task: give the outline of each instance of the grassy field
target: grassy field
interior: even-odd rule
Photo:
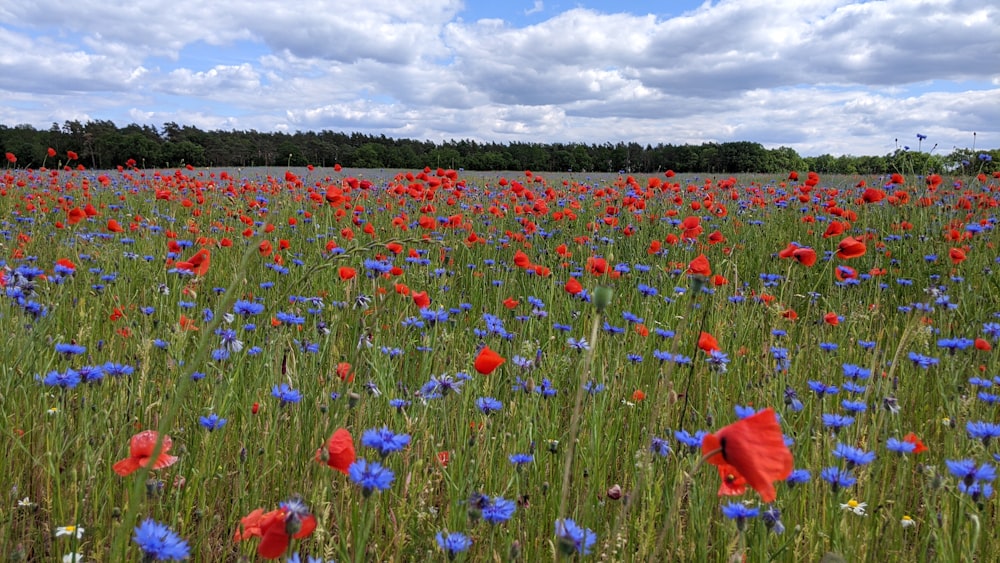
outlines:
[[[17,561],[241,560],[438,561],[636,560],[803,561],[836,552],[848,560],[986,560],[999,551],[993,489],[998,440],[1000,303],[994,230],[1000,180],[990,176],[788,177],[608,176],[319,169],[48,171],[7,168],[0,183],[4,296],[0,311],[0,413],[2,424],[0,551]],[[795,465],[770,502],[702,459],[701,438],[768,406],[775,410]]]

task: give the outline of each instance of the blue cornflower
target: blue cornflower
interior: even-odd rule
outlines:
[[[385,426],[380,429],[369,429],[364,431],[361,440],[363,446],[372,448],[378,450],[380,454],[383,458],[389,454],[403,449],[410,443],[411,439],[410,434],[395,434]]]
[[[707,431],[696,431],[694,435],[685,430],[675,431],[674,436],[677,441],[691,449],[693,451],[700,450],[704,436],[707,435]]]
[[[982,499],[987,499],[991,497],[993,493],[993,488],[989,483],[981,482],[977,482],[967,486],[964,481],[958,484],[958,489],[963,493],[969,495],[973,501],[978,501]]]
[[[897,438],[889,438],[886,443],[886,448],[892,452],[902,454],[911,453],[915,451],[916,443],[895,439]]]
[[[706,360],[711,370],[716,372],[723,373],[727,372],[727,366],[730,360],[727,354],[719,350],[710,351]]]
[[[282,383],[283,384],[273,386],[272,395],[280,401],[280,406],[285,406],[291,403],[297,403],[301,401],[301,393],[298,391],[290,388],[288,384]]]
[[[48,386],[59,387],[66,389],[70,389],[74,388],[81,383],[82,379],[80,374],[76,370],[68,369],[65,372],[51,371],[43,378],[41,378],[42,383]]]
[[[262,303],[252,302],[253,301],[237,300],[233,307],[233,312],[246,317],[259,314],[264,311],[265,307]]]
[[[859,385],[851,381],[846,381],[842,386],[843,390],[853,394],[861,394],[866,392],[867,386],[863,385]]]
[[[553,384],[549,378],[543,378],[540,384],[535,388],[535,392],[540,394],[546,399],[553,396],[557,394],[558,390],[554,388]]]
[[[669,444],[666,439],[660,438],[654,436],[651,441],[650,451],[661,457],[665,457],[668,456],[671,450]]]
[[[846,488],[855,484],[857,480],[851,474],[848,470],[835,467],[826,467],[821,472],[821,478],[829,483],[835,493],[842,488]]]
[[[780,519],[781,514],[778,508],[770,506],[762,513],[761,517],[767,529],[778,535],[782,534],[785,530],[785,527]]]
[[[873,461],[875,457],[875,452],[866,452],[858,448],[838,442],[835,446],[833,453],[834,457],[842,458],[847,462],[848,470],[858,466],[867,465]]]
[[[518,453],[509,455],[508,459],[516,468],[520,469],[520,467],[526,464],[533,462],[534,456],[531,454]]]
[[[846,399],[841,402],[841,406],[847,411],[852,413],[856,413],[863,412],[867,410],[867,404],[863,401],[850,401]]]
[[[189,557],[190,551],[188,544],[170,528],[151,519],[147,518],[134,529],[135,533],[133,540],[139,545],[145,556],[146,561],[182,560]]]
[[[134,371],[133,367],[125,364],[121,364],[113,362],[106,362],[103,366],[104,373],[109,376],[120,377],[131,375]]]
[[[491,524],[499,524],[508,521],[513,515],[516,509],[516,502],[499,497],[490,498],[484,495],[480,497],[479,506],[483,520]]]
[[[992,482],[996,477],[996,473],[995,469],[992,465],[986,464],[977,467],[975,461],[971,459],[964,459],[962,460],[946,460],[945,462],[948,469],[955,476],[961,478],[966,485],[970,486],[977,481],[981,481]]]
[[[811,380],[808,383],[809,389],[816,393],[818,398],[822,399],[826,395],[832,395],[838,393],[839,389],[835,386],[829,385],[819,381]]]
[[[760,512],[758,508],[752,508],[748,507],[742,503],[736,502],[730,502],[722,507],[722,514],[728,518],[736,521],[737,529],[742,532],[745,528],[747,518],[753,518],[758,516]]]
[[[105,376],[105,374],[102,366],[82,366],[77,371],[84,383],[100,383]]]
[[[227,423],[227,419],[221,418],[216,413],[212,413],[208,416],[199,417],[199,424],[211,432],[222,427]]]
[[[847,416],[836,414],[823,413],[822,418],[823,426],[833,429],[834,433],[836,433],[843,428],[851,425],[854,421],[854,417]]]
[[[559,545],[564,554],[568,555],[579,554],[586,555],[590,553],[592,547],[596,542],[596,534],[588,528],[583,528],[579,526],[571,519],[561,519],[555,521],[555,530]]]
[[[915,366],[925,369],[929,369],[930,367],[939,363],[939,359],[937,358],[930,357],[914,352],[909,352],[908,357]]]
[[[964,350],[974,345],[974,340],[967,338],[947,338],[943,339],[939,339],[937,342],[938,347],[945,348],[950,354],[954,354],[960,350]]]
[[[794,469],[784,481],[791,487],[794,487],[795,485],[808,483],[811,478],[811,474],[809,470],[805,469]]]
[[[87,347],[73,343],[57,343],[55,346],[55,351],[68,357],[85,353]]]
[[[473,542],[468,536],[459,532],[454,532],[446,534],[443,532],[438,532],[436,536],[436,540],[440,548],[446,552],[450,560],[454,559],[458,553],[464,552],[470,548]]]
[[[803,410],[804,406],[800,399],[799,399],[796,391],[791,386],[786,386],[784,393],[784,402],[794,413]]]
[[[168,348],[169,344],[169,343],[161,339],[158,339],[158,338],[153,340],[153,345],[158,348],[160,349],[164,349]]]
[[[591,380],[584,384],[584,390],[590,395],[595,395],[601,392],[605,389],[604,385]]]
[[[984,334],[990,337],[994,340],[1000,340],[1000,323],[992,322],[984,323],[982,330]]]
[[[819,343],[819,348],[824,351],[831,352],[836,351],[839,347],[838,343],[826,342]]]
[[[982,440],[984,446],[988,445],[989,440],[1000,436],[1000,424],[993,423],[982,421],[968,421],[966,428],[970,438]]]
[[[753,407],[740,405],[735,405],[734,408],[735,413],[738,419],[742,420],[743,419],[753,415],[756,411]]]
[[[411,401],[405,399],[399,398],[395,398],[389,401],[389,405],[394,408],[401,412],[411,404]]]
[[[590,350],[590,346],[585,338],[576,339],[572,337],[567,339],[567,344],[572,348],[577,350],[581,352],[586,350]]]
[[[484,414],[489,415],[502,409],[502,402],[492,397],[481,397],[476,400],[476,407]]]
[[[844,377],[851,379],[868,379],[871,375],[871,370],[869,370],[857,365],[845,363],[842,366]]]
[[[363,496],[368,497],[374,491],[380,491],[388,489],[396,477],[390,469],[384,467],[377,462],[369,462],[363,458],[359,458],[349,466],[348,471],[349,476],[354,483],[361,486]]]

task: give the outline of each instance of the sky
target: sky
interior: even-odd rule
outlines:
[[[64,0],[6,0],[0,4],[0,125],[29,124],[42,130],[67,121],[111,120],[118,125],[175,123],[210,130],[305,131],[331,130],[435,141],[470,139],[485,142],[695,144],[751,140],[770,148],[789,146],[802,155],[883,155],[905,146],[926,151],[947,154],[956,148],[1000,148],[1000,4],[978,0],[726,0],[699,2],[684,0],[504,0],[254,0],[74,0],[69,10]]]

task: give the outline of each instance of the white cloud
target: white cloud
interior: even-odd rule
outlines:
[[[0,112],[9,121],[43,126],[65,119],[109,119],[153,123],[171,121],[209,128],[331,129],[431,139],[468,138],[487,141],[550,141],[670,143],[741,140],[791,146],[803,153],[885,154],[894,148],[894,139],[926,134],[943,148],[966,145],[973,129],[984,142],[1000,145],[1000,8],[968,0],[853,2],[845,0],[720,0],[674,18],[629,14],[625,3],[615,15],[575,7],[523,28],[500,19],[467,19],[461,0],[343,0],[333,3],[310,0],[294,5],[271,0],[249,6],[228,0],[131,3],[79,0],[70,13],[55,0],[0,5],[0,26]],[[243,44],[256,46],[254,56],[240,55]],[[538,0],[528,13],[545,8]]]

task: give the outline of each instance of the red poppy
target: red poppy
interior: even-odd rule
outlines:
[[[806,247],[801,247],[792,252],[792,258],[801,264],[807,267],[810,267],[814,265],[817,259],[817,254],[812,248]]]
[[[259,254],[262,256],[269,256],[273,251],[273,246],[269,241],[265,240],[261,241],[258,247]]]
[[[702,452],[708,462],[718,466],[728,464],[745,479],[747,484],[758,492],[765,503],[773,502],[777,496],[773,483],[787,478],[793,467],[793,458],[785,443],[781,429],[773,409],[767,408],[705,436],[702,443]]]
[[[929,450],[915,433],[911,432],[904,436],[903,441],[915,444],[915,447],[913,451],[914,454],[918,454]]]
[[[490,374],[498,367],[507,361],[496,352],[485,346],[480,351],[474,362],[474,369],[481,374],[486,375]]]
[[[791,258],[796,250],[800,249],[802,247],[794,242],[790,242],[785,248],[778,252],[778,257],[784,259]]]
[[[6,152],[5,154],[6,160],[12,164],[16,163],[17,162],[17,158],[14,154],[10,152]]]
[[[67,151],[67,156],[70,161],[74,160],[78,160],[78,156],[76,152],[72,151]]]
[[[199,330],[195,324],[195,320],[181,313],[179,320],[179,326],[181,330],[188,331],[195,331]]]
[[[589,272],[595,276],[599,276],[603,275],[607,272],[608,268],[606,260],[604,258],[594,257],[589,257],[587,260],[587,267]]]
[[[152,469],[160,469],[168,467],[176,462],[178,458],[168,453],[172,445],[171,437],[164,435],[161,450],[158,457],[153,462],[152,457],[159,434],[153,430],[146,430],[132,436],[130,443],[130,456],[114,464],[113,469],[119,476],[127,476],[142,467],[146,467],[152,462]]]
[[[264,513],[262,509],[256,509],[247,516],[241,519],[242,535],[238,529],[234,537],[236,541],[258,536],[262,538],[257,551],[260,556],[265,559],[276,559],[282,556],[286,551],[291,538],[300,539],[307,537],[315,530],[317,523],[315,517],[311,513],[295,514],[284,506],[279,509]],[[298,520],[293,526],[289,526],[289,517],[293,517]],[[299,530],[290,536],[288,532],[290,528],[294,530],[297,525]]]
[[[718,470],[721,481],[717,496],[736,496],[743,495],[746,491],[747,480],[732,466],[726,463],[723,463],[718,466]]]
[[[502,302],[504,307],[508,309],[512,309],[516,308],[519,302],[512,297],[509,297]]]
[[[412,292],[412,298],[414,303],[421,309],[427,308],[430,304],[431,301],[426,292]]]
[[[787,178],[789,180],[796,181],[800,178],[797,172],[793,170],[789,174]]]
[[[697,345],[700,349],[706,353],[709,353],[713,351],[720,351],[721,349],[717,341],[714,336],[707,332],[702,331],[700,334]]]
[[[862,256],[866,253],[866,245],[861,241],[851,236],[848,236],[841,240],[838,245],[837,256],[843,259],[850,259]]]
[[[840,265],[835,268],[835,276],[837,280],[842,282],[851,279],[856,279],[858,276],[857,271],[853,268],[844,265]]]
[[[349,267],[343,266],[339,268],[338,273],[339,276],[342,281],[350,280],[356,276],[356,269]]]
[[[953,264],[957,265],[966,260],[966,253],[961,249],[952,247],[949,251],[949,257]]]
[[[517,267],[524,268],[528,268],[531,263],[530,258],[523,251],[517,250],[514,255],[514,263]]]
[[[839,325],[840,319],[838,315],[834,312],[829,312],[824,315],[824,322],[832,326],[836,326]]]
[[[324,463],[330,467],[339,471],[346,475],[350,466],[357,459],[352,437],[349,431],[343,428],[338,428],[331,436],[324,447],[317,450],[315,460]]]
[[[352,365],[348,362],[339,362],[336,367],[336,373],[339,378],[343,381],[350,383],[354,381],[355,377],[352,371]]]
[[[580,293],[583,289],[583,288],[579,281],[575,278],[570,278],[566,283],[564,287],[565,291],[571,295],[576,295]]]
[[[67,212],[67,224],[74,225],[86,218],[86,214],[83,210],[78,207],[74,207]]]
[[[687,273],[691,274],[709,276],[711,275],[711,268],[708,260],[704,254],[698,254],[700,255],[691,261],[688,267]]]
[[[125,232],[124,230],[117,220],[111,218],[107,223],[106,229],[110,232],[117,233]]]
[[[631,396],[632,400],[636,402],[641,402],[646,398],[646,394],[640,389],[636,389]]]
[[[974,342],[974,346],[977,350],[984,351],[991,351],[992,347],[990,343],[986,340],[982,338],[976,338]]]
[[[830,238],[842,234],[846,228],[846,225],[842,222],[834,220],[835,221],[831,221],[823,235],[822,234],[823,238]]]

